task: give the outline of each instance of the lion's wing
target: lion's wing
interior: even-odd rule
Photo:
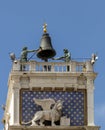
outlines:
[[[33,99],[35,103],[36,104],[41,106],[43,110],[50,110],[51,109],[51,105],[54,104],[55,104],[55,100],[51,98],[45,99],[37,99],[35,98]]]

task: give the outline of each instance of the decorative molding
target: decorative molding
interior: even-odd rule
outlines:
[[[98,126],[89,126],[91,127],[85,126],[55,126],[57,127],[53,126],[52,127],[48,126],[45,127],[41,126],[20,126],[22,125],[18,126],[12,125],[14,126],[9,126],[9,130],[15,130],[13,129],[19,130],[23,130],[21,129],[26,130],[47,130],[45,129],[50,130],[98,130],[101,128]]]

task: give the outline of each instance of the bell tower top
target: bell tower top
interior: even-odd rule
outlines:
[[[47,24],[43,24],[43,33],[40,44],[39,49],[29,51],[26,47],[22,54],[20,60],[16,59],[14,54],[10,55],[12,59],[13,63],[12,69],[9,75],[8,86],[8,92],[5,110],[3,120],[5,130],[23,130],[21,129],[28,130],[39,130],[37,129],[44,130],[64,130],[62,129],[71,130],[99,130],[99,127],[94,125],[94,81],[97,75],[97,74],[94,70],[94,66],[96,59],[97,61],[97,57],[94,53],[91,58],[87,59],[83,59],[83,61],[74,60],[72,59],[68,49],[64,49],[64,55],[55,59],[54,56],[57,54],[53,48],[49,34],[47,32]],[[27,60],[27,52],[33,52],[41,59],[45,61],[39,62],[36,60],[30,60],[32,59]],[[46,61],[51,58],[51,61]]]

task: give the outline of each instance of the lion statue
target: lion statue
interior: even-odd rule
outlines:
[[[44,122],[45,120],[50,121],[51,121],[51,126],[55,126],[56,125],[55,122],[60,120],[62,107],[63,102],[60,100],[56,101],[56,102],[52,99],[53,100],[49,99],[50,100],[53,102],[49,104],[51,105],[52,104],[53,104],[53,108],[47,109],[46,111],[45,109],[40,111],[37,111],[34,116],[32,120],[29,122],[24,124],[28,124],[31,123],[31,126],[36,126],[41,125],[39,126],[44,126]],[[44,101],[48,101],[49,103],[48,99],[44,99]],[[42,98],[41,100],[43,100]],[[35,99],[34,100],[35,102]]]

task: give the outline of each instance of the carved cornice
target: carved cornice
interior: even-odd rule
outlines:
[[[46,127],[41,126],[43,127],[39,126],[18,126],[12,125],[14,126],[9,126],[9,130],[16,130],[14,129],[19,130],[98,130],[101,128],[98,126],[52,126],[54,127],[50,126],[44,126]]]

